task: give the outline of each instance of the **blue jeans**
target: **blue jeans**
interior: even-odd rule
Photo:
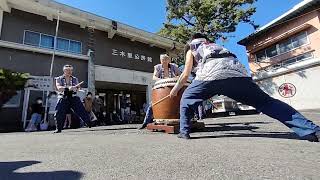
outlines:
[[[287,104],[271,97],[259,88],[251,78],[229,78],[224,80],[204,81],[200,81],[194,80],[188,88],[184,92],[180,104],[180,133],[185,134],[190,134],[190,122],[194,111],[202,101],[206,100],[216,95],[224,95],[237,101],[254,107],[259,111],[279,121],[291,129],[298,135],[301,137],[320,131],[320,127],[315,124],[311,121],[307,119],[296,110]]]
[[[57,130],[62,130],[64,121],[65,121],[66,115],[69,111],[71,109],[73,110],[76,115],[80,117],[80,122],[81,120],[83,121],[87,124],[90,124],[90,118],[83,105],[79,97],[75,96],[73,97],[67,98],[63,98],[59,99],[58,103],[56,107],[57,112],[56,113],[56,118]]]
[[[153,112],[151,104],[150,104],[147,109],[143,124],[144,125],[146,125],[153,122]]]
[[[35,125],[42,123],[41,122],[41,117],[42,119],[41,114],[35,113],[34,112],[31,116],[31,123]]]

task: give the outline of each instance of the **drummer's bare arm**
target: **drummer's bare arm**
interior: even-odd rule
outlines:
[[[157,77],[157,72],[156,67],[154,67],[153,80],[155,80],[156,81],[162,79]]]
[[[84,82],[80,82],[80,84],[77,78],[76,80],[76,84],[75,82],[76,86],[75,84],[73,92],[74,91],[80,91],[81,89],[81,84]]]
[[[59,92],[63,92],[65,88],[63,85],[62,87],[57,79],[56,81],[56,87]]]
[[[172,96],[176,96],[178,92],[183,86],[187,81],[190,74],[191,74],[193,63],[193,56],[191,52],[191,50],[189,50],[186,55],[185,69],[184,70],[180,76],[176,84],[172,90],[171,91],[170,95]]]
[[[186,55],[186,59],[184,71],[182,73],[179,78],[178,83],[181,83],[182,85],[187,82],[188,78],[190,75],[192,70],[193,64],[193,56],[191,52],[191,50],[189,50]]]

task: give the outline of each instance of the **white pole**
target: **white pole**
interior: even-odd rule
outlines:
[[[27,114],[29,101],[30,91],[27,87],[25,90],[24,96],[23,111],[22,115],[23,123],[23,129],[27,128],[26,127],[26,124]]]
[[[55,56],[57,41],[58,32],[59,28],[60,18],[60,10],[58,13],[57,23],[56,24],[56,28],[54,40],[54,47],[52,57],[50,71],[50,77],[52,77],[53,72],[53,68]]]
[[[60,19],[60,11],[58,11],[58,16],[57,20],[55,33],[54,40],[54,45],[52,57],[51,61],[50,70],[50,78],[52,79],[53,72],[53,68],[55,57],[56,48],[57,44],[57,39],[59,27]],[[47,119],[47,113],[48,101],[49,91],[47,91],[46,102],[45,107],[45,111],[44,120],[46,123]],[[54,81],[53,82],[54,84]]]

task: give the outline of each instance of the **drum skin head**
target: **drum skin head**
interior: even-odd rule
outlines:
[[[159,103],[157,103],[153,108],[152,106],[154,119],[179,119],[180,105],[180,101],[183,93],[187,86],[184,86],[178,93],[178,95],[172,98],[167,98]],[[171,79],[165,79],[157,81],[152,91],[152,104],[153,104],[162,99],[170,94],[170,92],[177,81],[177,77],[174,81],[173,78],[169,78]]]

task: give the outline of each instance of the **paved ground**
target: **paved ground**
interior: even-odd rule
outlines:
[[[225,179],[277,179],[281,180],[288,179],[320,179],[320,143],[313,143],[296,139],[287,128],[277,122],[263,115],[252,115],[250,116],[232,117],[212,119],[206,119],[207,132],[193,133],[194,139],[189,141],[178,139],[173,135],[136,130],[137,125],[127,125],[98,127],[90,129],[81,129],[64,131],[63,134],[54,135],[49,132],[0,134],[0,180],[39,179],[48,180],[52,179],[67,180],[87,179],[98,180],[121,179]],[[320,113],[314,112],[303,113],[320,124]]]

